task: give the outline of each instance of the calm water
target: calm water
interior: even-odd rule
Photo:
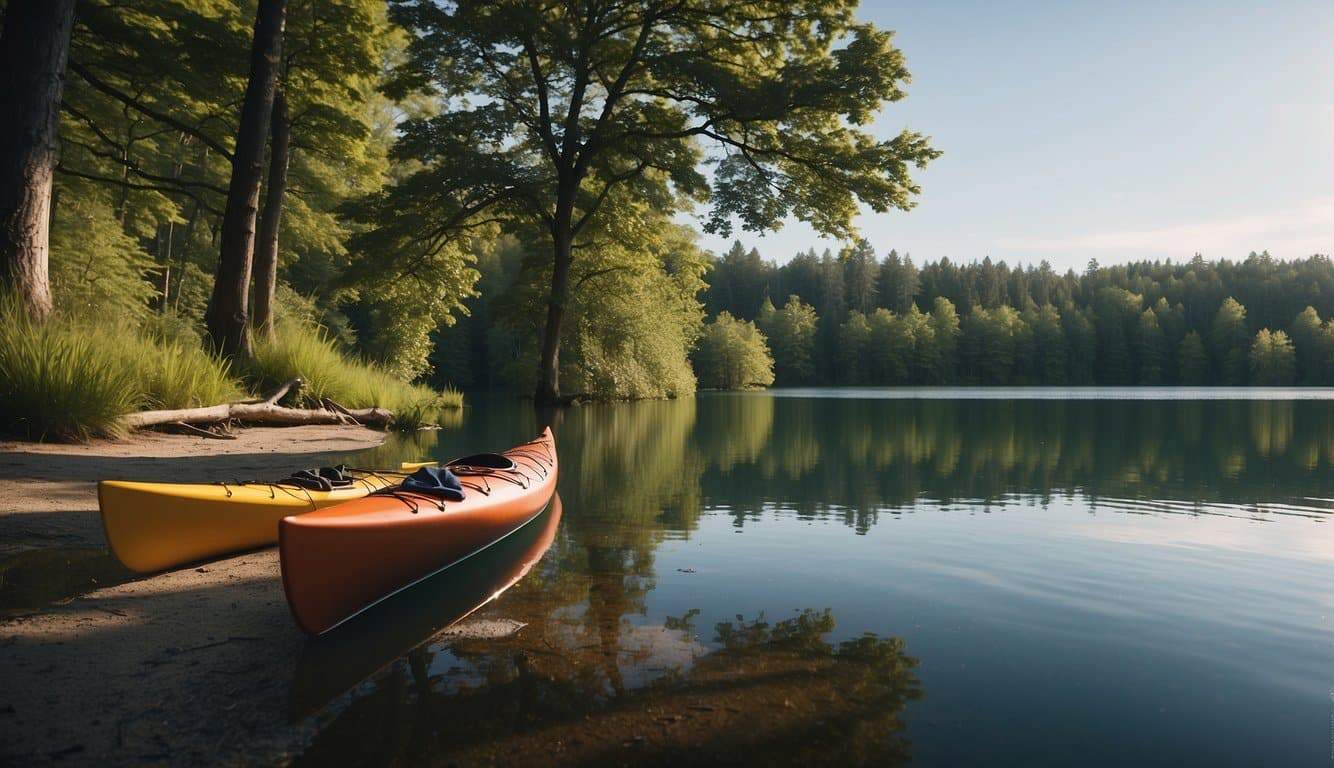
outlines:
[[[298,762],[427,765],[482,762],[679,764],[690,760],[945,765],[1327,765],[1334,733],[1334,592],[1334,400],[904,399],[871,393],[788,391],[570,409],[556,424],[561,465],[560,505],[492,552],[426,584],[307,649],[297,674],[292,719],[316,718],[320,734]],[[426,454],[442,457],[511,444],[536,432],[536,415],[521,402],[475,400],[458,425],[354,457],[362,466]],[[451,630],[438,630],[483,605]]]

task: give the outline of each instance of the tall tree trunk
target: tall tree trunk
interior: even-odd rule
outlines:
[[[272,338],[274,334],[273,302],[275,296],[279,229],[288,171],[291,128],[284,89],[280,88],[275,97],[271,126],[270,159],[267,194],[261,220],[255,262],[255,305],[252,323],[255,329],[266,338]]]
[[[563,315],[568,292],[568,280],[572,257],[572,236],[568,226],[561,228],[557,214],[558,224],[553,228],[554,254],[552,283],[548,303],[548,310],[539,363],[538,379],[534,399],[537,405],[554,405],[560,401],[559,372],[559,358]]]
[[[39,319],[48,316],[52,305],[48,278],[50,210],[57,146],[58,118],[73,19],[74,0],[9,0],[4,13],[4,28],[0,35],[0,284],[14,289],[30,313]]]
[[[226,357],[249,354],[247,327],[248,302],[260,186],[263,173],[264,147],[271,116],[282,49],[287,0],[259,0],[251,54],[249,79],[240,117],[228,194],[222,224],[217,272],[206,316],[207,326],[215,349]]]

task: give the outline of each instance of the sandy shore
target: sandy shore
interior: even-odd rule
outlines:
[[[57,763],[63,765],[230,764],[282,758],[309,736],[287,722],[288,678],[306,642],[288,615],[281,589],[276,552],[271,549],[149,577],[129,575],[108,559],[96,509],[95,481],[104,478],[188,481],[279,476],[293,470],[328,463],[334,456],[380,444],[385,434],[356,427],[245,429],[235,441],[145,433],[128,440],[77,445],[0,444],[0,589],[5,596],[0,627],[0,766]],[[69,581],[67,596],[27,608],[13,593],[15,579]]]

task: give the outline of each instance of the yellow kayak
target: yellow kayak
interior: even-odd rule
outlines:
[[[294,478],[270,483],[171,483],[103,481],[98,484],[99,506],[106,538],[114,555],[128,568],[145,574],[208,558],[277,543],[279,521],[288,516],[301,514],[366,496],[371,492],[402,482],[403,472],[435,463],[404,463],[400,470],[383,471],[348,470],[338,483],[300,482]]]

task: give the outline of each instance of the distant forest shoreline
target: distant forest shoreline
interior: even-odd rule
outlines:
[[[1326,255],[1288,262],[1254,252],[1243,261],[1138,262],[1104,267],[1092,261],[1083,273],[1054,271],[1048,263],[1016,269],[990,259],[963,265],[944,259],[921,266],[892,250],[881,260],[866,241],[838,253],[806,251],[780,266],[736,242],[707,275],[706,310],[711,319],[723,313],[755,323],[768,339],[779,385],[821,384],[884,385],[942,384],[983,385],[1334,385],[1334,326],[1326,319],[1334,314],[1334,266]]]
[[[1057,272],[1048,263],[1018,268],[990,259],[965,264],[943,259],[920,266],[891,249],[882,259],[864,239],[838,253],[807,251],[780,265],[737,241],[725,255],[710,257],[702,293],[706,322],[691,359],[701,389],[739,389],[760,386],[1172,386],[1334,386],[1334,273],[1330,257],[1319,255],[1287,262],[1256,252],[1241,260],[1148,261]],[[473,389],[505,385],[492,371],[503,369],[503,351],[484,302],[438,340],[439,367],[456,375],[450,382]],[[503,283],[508,276],[498,273],[490,279]]]

